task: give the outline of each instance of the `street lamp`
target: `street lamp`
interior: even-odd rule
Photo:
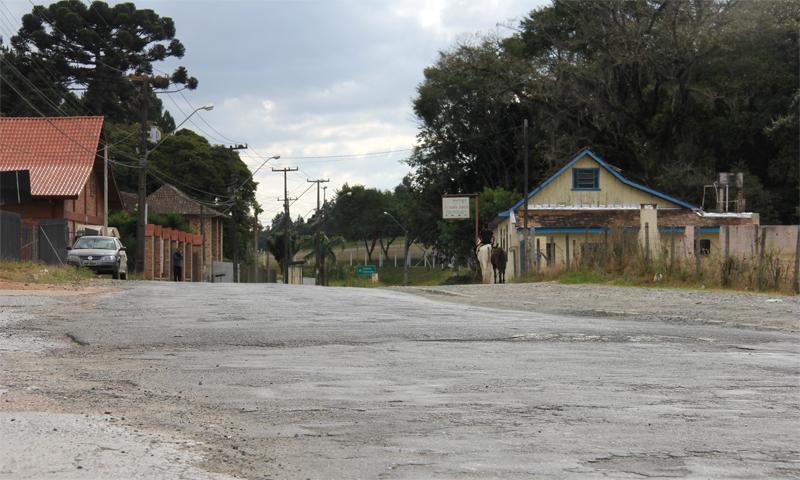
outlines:
[[[384,211],[383,214],[388,216],[403,230],[404,234],[404,243],[405,247],[404,252],[404,272],[403,276],[404,280],[404,285],[408,286],[408,268],[409,240],[408,231],[406,227],[402,224],[392,215],[388,211]]]
[[[166,136],[159,141],[156,145],[149,149],[147,148],[146,135],[146,121],[142,122],[142,136],[139,154],[138,204],[137,231],[136,272],[144,272],[144,240],[146,200],[146,168],[148,156],[164,142],[167,138]],[[213,109],[213,105],[207,105],[195,109],[174,129],[176,130],[194,115],[201,110],[209,111]]]

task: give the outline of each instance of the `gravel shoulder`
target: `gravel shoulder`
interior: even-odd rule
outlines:
[[[564,315],[652,321],[685,324],[710,324],[734,327],[766,329],[793,332],[800,331],[800,296],[776,296],[742,292],[622,287],[590,284],[566,285],[552,282],[481,285],[462,285],[427,287],[401,287],[395,289],[441,301],[498,309]]]

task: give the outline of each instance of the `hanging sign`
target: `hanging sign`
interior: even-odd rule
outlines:
[[[466,196],[462,197],[456,197],[448,196],[446,197],[442,197],[442,205],[443,219],[470,219],[470,210],[469,197]]]

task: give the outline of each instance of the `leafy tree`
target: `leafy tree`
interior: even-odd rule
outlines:
[[[169,75],[153,75],[153,63],[173,57],[180,58],[185,54],[185,47],[175,36],[175,24],[170,17],[161,17],[151,9],[137,9],[133,3],[121,3],[111,6],[101,1],[95,1],[88,5],[79,0],[63,0],[47,6],[34,6],[31,12],[23,16],[21,29],[11,39],[12,51],[3,57],[24,73],[36,72],[35,78],[50,86],[44,93],[55,93],[54,97],[70,102],[75,109],[85,109],[94,114],[107,116],[112,121],[136,122],[140,119],[141,89],[137,82],[131,81],[128,75],[149,76],[150,86],[163,89],[174,83],[194,90],[198,80],[189,76],[185,67],[179,67]],[[153,95],[150,100],[152,106],[150,118],[169,124],[169,119],[161,119],[161,102]],[[68,92],[76,89],[84,92],[78,100]]]
[[[476,42],[463,42],[442,53],[435,64],[426,69],[413,106],[420,121],[419,146],[408,163],[415,168],[410,184],[425,206],[420,212],[436,212],[442,193],[475,192],[491,186],[522,194],[523,119],[529,119],[530,187],[543,180],[580,148],[587,145],[621,169],[626,176],[699,205],[703,187],[720,171],[745,171],[745,194],[748,206],[762,213],[762,222],[796,222],[798,186],[797,153],[798,44],[797,23],[800,13],[798,2],[663,1],[633,0],[555,0],[552,5],[533,11],[521,21],[518,32],[502,40],[491,35]],[[465,234],[452,224],[439,222],[439,227],[423,235],[426,242],[450,245]]]
[[[336,262],[336,258],[335,249],[345,247],[345,242],[344,238],[340,236],[330,237],[323,232],[319,232],[319,244],[321,255],[320,270],[320,285],[327,285],[327,272],[331,266],[335,266]],[[305,249],[310,251],[303,258],[308,262],[315,261],[315,251],[316,243],[313,236],[302,237],[298,247],[298,251]]]
[[[392,220],[384,214],[390,203],[390,194],[376,189],[369,189],[360,185],[350,186],[346,184],[336,193],[336,200],[331,209],[328,228],[348,239],[362,241],[367,253],[367,261],[371,263],[375,246],[382,241],[385,233],[396,232],[396,228],[391,224]]]
[[[273,230],[266,236],[266,246],[268,250],[279,264],[282,272],[285,272],[284,257],[286,250],[285,236],[284,232],[281,228],[280,230]],[[296,253],[300,250],[303,240],[290,230],[289,233],[289,259],[293,258]]]
[[[226,214],[232,223],[225,226],[224,255],[228,258],[233,258],[235,251],[239,258],[246,258],[252,234],[253,222],[252,207],[256,203],[255,196],[256,184],[253,180],[249,170],[236,151],[217,145],[212,145],[203,137],[187,129],[182,129],[165,139],[161,145],[148,156],[148,195],[167,182],[182,191],[191,198]],[[136,153],[138,127],[121,124],[108,124],[108,141],[113,145],[109,152],[117,185],[122,191],[135,192],[138,187],[138,166]],[[238,232],[234,235],[234,225]],[[233,240],[238,234],[238,242]]]

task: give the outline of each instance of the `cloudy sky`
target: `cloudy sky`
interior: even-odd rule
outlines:
[[[251,1],[139,1],[134,3],[175,19],[178,37],[186,47],[185,58],[157,66],[167,72],[180,63],[199,80],[198,90],[163,96],[164,104],[179,123],[193,108],[212,103],[215,110],[196,115],[186,125],[216,143],[247,143],[250,148],[240,153],[252,171],[271,155],[281,155],[281,159],[266,165],[254,175],[259,183],[257,197],[265,211],[261,220],[267,223],[282,208],[277,198],[283,196],[283,174],[273,173],[270,167],[297,166],[300,171],[289,174],[289,197],[302,197],[292,205],[292,217],[309,215],[317,202],[314,188],[303,194],[310,185],[306,179],[328,178],[328,198],[345,182],[384,189],[393,189],[410,169],[401,162],[415,144],[417,124],[410,104],[426,67],[436,61],[438,53],[459,41],[483,33],[511,34],[503,25],[516,25],[521,17],[549,0],[393,0]],[[32,8],[28,0],[0,0],[19,18]],[[375,155],[361,155],[376,152],[391,152]]]

